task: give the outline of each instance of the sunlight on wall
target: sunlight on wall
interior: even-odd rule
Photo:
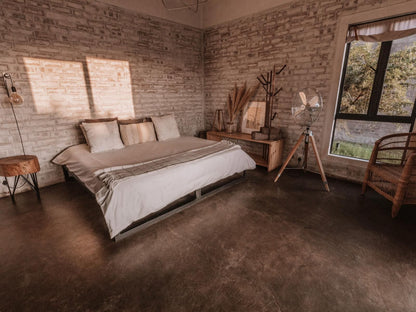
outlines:
[[[87,57],[87,64],[93,99],[96,116],[116,116],[124,118],[131,118],[135,116],[134,112],[129,61],[124,61]]]
[[[82,63],[76,62],[46,59],[23,57],[28,77],[30,82],[33,99],[34,104],[37,112],[44,114],[53,113],[67,117],[76,119],[90,117],[90,113],[88,97]]]

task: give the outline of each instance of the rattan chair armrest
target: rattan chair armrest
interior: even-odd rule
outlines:
[[[380,139],[376,141],[372,151],[372,153],[369,160],[369,165],[372,165],[376,163],[378,154],[379,146],[381,142],[382,139]]]
[[[407,132],[403,133],[398,133],[389,135],[382,137],[378,140],[376,141],[380,141],[380,142],[385,140],[388,139],[395,137],[399,137],[412,135],[416,135],[416,133],[410,133]]]
[[[416,160],[416,153],[414,152],[410,154],[410,155],[407,159],[402,171],[401,178],[400,177],[401,182],[405,182],[406,184],[409,180],[411,175],[412,170],[415,168]]]

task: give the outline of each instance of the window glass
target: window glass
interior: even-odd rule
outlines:
[[[410,124],[404,123],[376,122],[361,120],[353,120],[337,119],[336,122],[331,150],[331,154],[369,160],[375,141],[386,135],[397,133],[409,132],[410,128]]]
[[[337,155],[363,159],[369,159],[376,140],[386,135],[412,131],[415,119],[414,108],[416,96],[416,34],[395,40],[390,39],[412,33],[412,18],[402,18],[366,24],[351,25],[346,51],[342,78],[340,87],[330,152]],[[395,158],[393,151],[389,150],[387,158]],[[356,36],[359,29],[363,30],[361,36]],[[381,29],[384,37],[376,36]],[[398,33],[404,29],[407,33]],[[374,40],[380,40],[380,42],[369,42]]]
[[[359,114],[367,114],[373,84],[380,50],[381,43],[377,42],[367,42],[353,41],[350,45],[348,60],[345,75],[340,106],[340,113]]]
[[[392,41],[392,45],[386,71],[384,78],[383,89],[378,110],[378,115],[403,116],[411,116],[416,94],[416,35],[415,35]]]

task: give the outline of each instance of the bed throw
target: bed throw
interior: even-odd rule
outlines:
[[[223,177],[255,167],[254,161],[243,152],[239,146],[227,141],[221,141],[208,146],[198,148],[156,159],[131,165],[118,166],[98,170],[94,173],[102,183],[102,187],[96,194],[96,199],[104,214],[111,237],[113,237],[132,222],[158,209],[162,208],[171,202],[203,186],[208,185],[209,181],[214,182]],[[219,168],[218,163],[218,162],[223,163]],[[236,162],[234,167],[230,162]],[[220,167],[230,168],[225,170]],[[211,172],[207,177],[207,171]],[[235,157],[230,158],[231,154]],[[176,180],[174,184],[172,180]]]
[[[132,165],[119,166],[98,170],[95,173],[104,185],[96,194],[96,198],[99,205],[105,210],[115,187],[123,180],[149,172],[158,170],[183,163],[203,158],[212,154],[225,151],[232,149],[239,149],[239,146],[224,140],[209,146],[199,148],[150,161]]]

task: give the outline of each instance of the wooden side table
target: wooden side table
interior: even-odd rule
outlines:
[[[40,166],[37,157],[33,155],[18,155],[4,158],[0,158],[0,176],[3,176],[4,178],[3,184],[6,185],[9,191],[12,201],[15,202],[14,196],[20,177],[28,183],[32,189],[36,191],[38,199],[40,199],[40,196],[37,178],[37,174],[40,170]],[[7,177],[14,177],[13,186],[10,186],[8,182]],[[28,174],[28,177],[24,176]]]
[[[269,172],[275,169],[282,164],[283,140],[256,140],[251,138],[251,135],[242,133],[228,133],[224,132],[208,131],[207,134],[207,139],[210,140],[219,141],[223,139],[229,139],[238,140],[255,143],[263,145],[263,155],[259,155],[247,152],[255,161],[257,165],[261,166],[266,167]]]

